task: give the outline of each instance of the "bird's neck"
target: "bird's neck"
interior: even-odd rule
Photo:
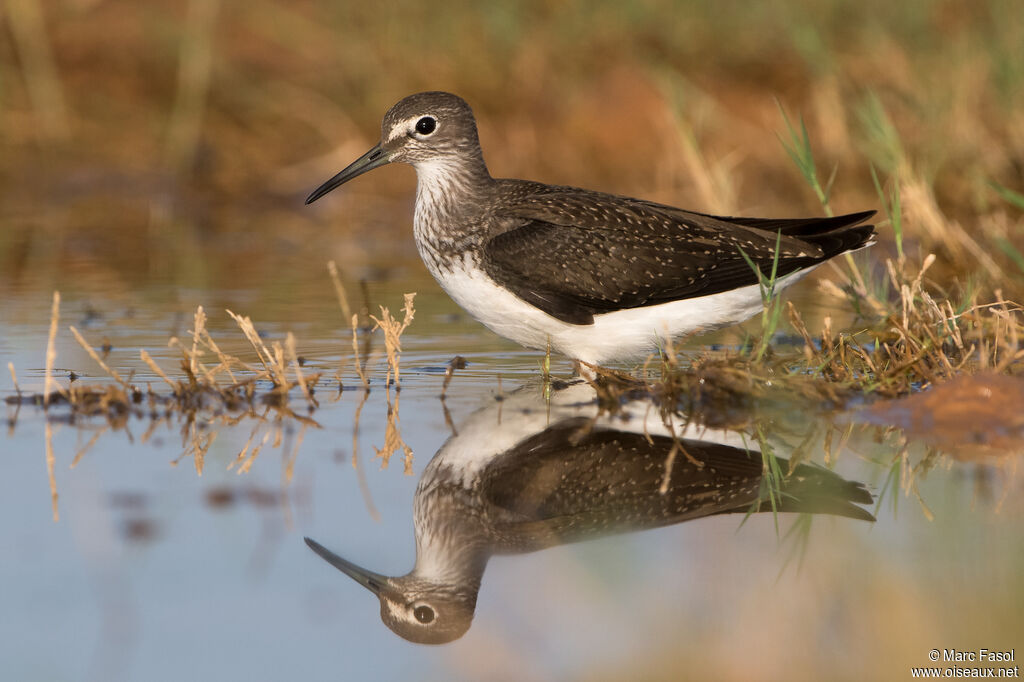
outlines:
[[[493,553],[493,544],[488,529],[481,516],[480,501],[471,490],[449,479],[447,472],[425,472],[414,499],[414,519],[416,543],[416,562],[413,575],[434,582],[478,586],[489,558]]]
[[[414,221],[414,235],[420,250],[451,256],[465,249],[471,226],[485,209],[487,196],[494,183],[481,156],[476,155],[465,157],[442,157],[414,164],[418,179]]]
[[[479,589],[483,574],[489,559],[493,553],[493,549],[487,538],[481,533],[466,533],[464,526],[461,532],[452,528],[440,529],[436,528],[417,534],[416,548],[417,552],[415,566],[412,572],[416,577],[436,583],[455,585],[466,591],[475,591]]]

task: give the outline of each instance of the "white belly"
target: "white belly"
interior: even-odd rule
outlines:
[[[763,306],[759,286],[752,285],[726,292],[661,304],[595,315],[593,325],[574,325],[559,320],[534,307],[491,281],[467,259],[464,263],[468,268],[433,274],[444,290],[467,312],[497,334],[531,348],[545,349],[549,341],[553,350],[587,363],[600,364],[617,360],[640,359],[664,346],[665,342],[697,331],[706,331],[740,322],[761,311]],[[776,284],[777,290],[794,283],[813,267],[784,276]]]

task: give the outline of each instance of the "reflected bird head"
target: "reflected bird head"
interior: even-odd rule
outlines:
[[[444,644],[459,638],[468,630],[473,618],[479,585],[462,587],[434,582],[411,575],[393,578],[369,571],[340,557],[307,536],[305,543],[330,564],[375,594],[380,602],[382,620],[392,631],[409,641],[425,644]]]

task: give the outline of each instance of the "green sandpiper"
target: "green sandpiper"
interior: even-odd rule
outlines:
[[[596,364],[641,358],[680,337],[741,322],[763,309],[761,279],[747,258],[766,275],[776,268],[776,290],[791,284],[827,259],[874,244],[874,226],[865,223],[874,210],[832,217],[765,219],[706,215],[648,201],[575,188],[491,176],[483,158],[473,111],[462,98],[446,92],[424,92],[403,98],[383,116],[381,142],[309,195],[307,204],[369,170],[394,162],[413,164],[418,176],[413,235],[424,263],[442,287],[464,310],[496,333],[533,349],[549,348],[585,363]]]

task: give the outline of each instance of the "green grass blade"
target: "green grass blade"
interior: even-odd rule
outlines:
[[[898,184],[894,179],[890,180],[891,185],[888,193],[885,192],[878,177],[875,167],[871,163],[870,170],[874,186],[880,202],[893,230],[898,255],[901,260],[904,256],[903,241],[901,196]]]
[[[1006,201],[1018,209],[1024,211],[1024,195],[1000,184],[992,181],[987,184],[994,190]]]
[[[818,178],[816,165],[805,122],[801,115],[799,122],[799,133],[796,129],[778,99],[775,100],[785,125],[787,137],[778,136],[781,143],[807,183],[815,193],[827,216],[833,215],[829,202],[829,195],[835,172],[829,182],[827,188],[823,188]]]
[[[997,246],[1011,259],[1022,272],[1024,272],[1024,255],[1009,240],[1004,237],[997,237],[996,242]]]

